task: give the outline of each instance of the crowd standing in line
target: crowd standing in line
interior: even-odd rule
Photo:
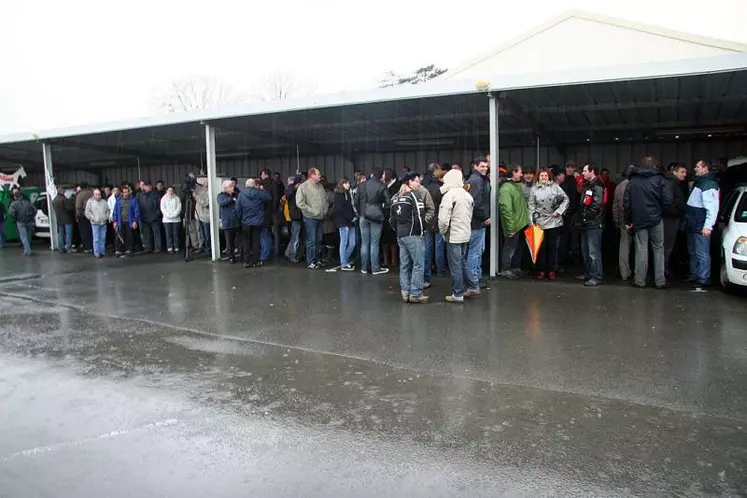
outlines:
[[[446,301],[457,303],[479,295],[485,284],[482,268],[487,243],[486,230],[491,225],[489,157],[479,157],[466,175],[460,165],[430,163],[424,176],[404,169],[399,177],[390,169],[355,173],[352,179],[342,178],[335,185],[328,183],[317,168],[289,177],[284,185],[280,175],[264,169],[240,189],[235,178],[223,182],[217,199],[225,260],[243,262],[245,267],[258,267],[283,254],[292,263],[304,262],[309,269],[330,268],[353,272],[358,262],[361,273],[378,276],[398,267],[403,302],[427,303],[424,291],[433,286],[433,275],[451,275],[452,289]],[[576,278],[591,288],[604,282],[603,252],[615,253],[620,276],[637,287],[646,287],[651,253],[655,288],[667,288],[667,279],[688,263],[690,279],[696,290],[710,284],[710,238],[719,211],[719,187],[706,160],[696,161],[694,186],[689,190],[686,166],[673,163],[666,172],[651,156],[624,170],[619,186],[594,163],[583,163],[580,172],[574,163],[527,172],[519,165],[501,166],[499,178],[500,276],[513,280],[531,273],[538,280],[554,280],[577,262],[584,269]],[[60,190],[51,203],[56,215],[60,253],[75,251],[75,238],[81,251],[104,258],[107,246],[114,246],[114,256],[127,256],[135,252],[165,252],[177,255],[182,249],[182,229],[197,252],[210,251],[209,183],[190,174],[194,186],[177,194],[174,187],[147,181],[92,190],[86,183],[76,186],[73,199]],[[29,254],[36,210],[17,188],[7,213],[0,205],[0,222],[8,215],[17,225],[25,254]],[[535,262],[530,257],[523,231],[532,224],[542,229],[543,238]],[[282,253],[283,232],[290,240]]]

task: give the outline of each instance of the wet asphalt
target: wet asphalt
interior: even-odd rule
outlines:
[[[619,283],[590,289],[573,282],[496,281],[478,298],[459,306],[443,302],[449,279],[436,279],[428,305],[401,304],[396,274],[375,277],[352,273],[327,273],[284,264],[257,269],[156,255],[97,260],[85,255],[38,254],[27,258],[14,249],[0,249],[0,497],[248,497],[690,496],[747,494],[747,302],[744,296],[689,292],[683,286],[664,291],[634,289]]]

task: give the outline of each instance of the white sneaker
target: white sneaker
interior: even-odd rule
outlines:
[[[355,267],[349,264],[348,265],[342,266],[340,269],[340,270],[345,271],[354,271],[355,269]]]
[[[390,271],[389,270],[388,268],[383,268],[378,271],[371,273],[374,275],[379,275],[386,274]]]
[[[464,303],[464,297],[457,297],[453,295],[448,295],[450,296],[445,296],[445,300],[448,302],[455,303]]]

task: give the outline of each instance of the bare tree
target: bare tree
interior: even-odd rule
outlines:
[[[389,87],[410,84],[418,84],[426,82],[441,75],[447,71],[446,69],[436,67],[434,63],[417,69],[410,75],[403,75],[390,71],[385,76],[379,83],[379,87]]]
[[[258,85],[256,85],[253,97],[262,101],[277,101],[312,95],[315,90],[315,85],[308,81],[303,80],[293,73],[281,72],[274,72],[263,78]]]
[[[202,75],[183,77],[171,82],[168,88],[158,96],[159,106],[169,112],[180,112],[224,107],[244,102],[248,99],[238,93],[229,85],[218,78]]]

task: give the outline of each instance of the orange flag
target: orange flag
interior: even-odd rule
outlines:
[[[524,231],[525,237],[532,259],[535,264],[544,238],[544,231],[537,225],[529,225]]]

